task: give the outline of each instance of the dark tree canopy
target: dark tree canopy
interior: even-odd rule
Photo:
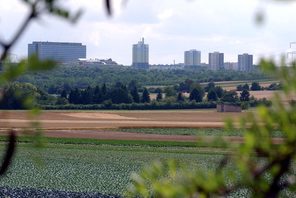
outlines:
[[[193,100],[197,102],[202,102],[204,95],[204,91],[201,87],[197,87],[193,89],[190,94],[189,99],[190,101],[194,101]]]
[[[157,101],[161,101],[163,99],[162,94],[160,91],[157,95],[156,99]]]
[[[147,89],[145,88],[144,88],[142,96],[142,102],[145,103],[149,103],[150,101],[150,95]]]
[[[225,91],[223,97],[221,99],[222,102],[237,103],[239,100],[238,96],[236,91]]]
[[[133,102],[138,103],[140,103],[140,95],[139,95],[137,87],[135,86],[136,87],[132,88],[131,92],[130,92],[133,99]]]
[[[208,101],[217,101],[218,97],[216,92],[214,88],[211,88],[208,92],[207,97]]]
[[[177,102],[183,102],[185,100],[183,96],[182,92],[179,92],[177,96]]]
[[[251,86],[251,90],[254,91],[262,90],[261,89],[261,87],[258,82],[253,82]]]
[[[244,89],[240,94],[240,100],[245,102],[250,100],[250,94],[248,90]]]

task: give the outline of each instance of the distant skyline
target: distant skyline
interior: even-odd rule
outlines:
[[[101,1],[77,0],[70,0],[63,4],[70,5],[71,10],[76,10],[80,7],[84,9],[84,14],[76,25],[72,25],[60,19],[45,17],[41,20],[34,22],[11,52],[19,57],[27,57],[27,44],[36,41],[79,42],[87,45],[87,58],[110,58],[125,65],[132,65],[132,45],[143,36],[150,49],[149,64],[172,64],[175,59],[176,64],[184,61],[184,51],[194,49],[201,51],[201,62],[208,62],[208,52],[217,51],[224,53],[226,62],[237,62],[237,54],[248,53],[254,55],[254,64],[262,56],[268,57],[273,56],[277,58],[289,48],[289,42],[296,41],[296,30],[293,26],[296,22],[296,2],[284,3],[265,0],[164,0],[129,0],[124,7],[120,0],[114,0],[114,14],[112,18],[107,17]],[[8,39],[14,34],[16,29],[27,12],[26,6],[18,0],[3,0],[0,9],[0,38]],[[255,15],[258,10],[262,10],[266,16],[266,21],[261,27],[255,24]]]

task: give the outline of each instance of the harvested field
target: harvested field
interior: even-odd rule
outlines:
[[[94,111],[86,112],[48,111],[43,112],[38,118],[41,124],[42,128],[47,129],[92,129],[113,128],[136,127],[165,127],[202,128],[220,128],[224,126],[225,119],[230,117],[236,120],[245,115],[245,113],[218,113],[213,109],[211,110],[202,110],[188,111],[184,110],[180,111]],[[32,120],[29,119],[25,111],[9,111],[2,113],[0,120],[1,128],[12,128],[29,127]]]
[[[114,120],[132,120],[137,118],[127,117],[115,114],[101,113],[89,113],[85,112],[79,113],[81,112],[77,112],[75,113],[65,113],[62,115],[69,116],[78,118],[95,119],[104,119],[109,120],[107,119]]]
[[[24,127],[30,127],[30,122],[35,121],[39,121],[41,126],[44,130],[44,134],[49,137],[82,138],[107,139],[122,140],[135,140],[168,141],[196,141],[196,136],[154,134],[132,133],[115,131],[119,128],[175,128],[223,128],[225,119],[230,118],[237,120],[247,113],[218,113],[214,110],[184,110],[180,111],[82,111],[45,111],[35,120],[30,120],[26,111],[3,111],[0,120],[1,128],[0,133],[5,133],[7,128],[14,128],[17,130]]]
[[[275,93],[280,93],[280,91],[271,91],[263,90],[261,91],[250,91],[250,95],[255,97],[257,99],[261,99],[265,98],[268,99],[272,99],[272,97],[273,97]]]

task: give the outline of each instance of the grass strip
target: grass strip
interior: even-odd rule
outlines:
[[[192,142],[170,141],[159,141],[137,140],[103,140],[99,139],[77,138],[66,138],[46,137],[48,138],[44,138],[44,143],[65,144],[71,144],[92,145],[99,145],[132,146],[141,146],[162,147],[207,147],[220,148],[224,148],[227,146],[223,143],[217,142],[216,141],[210,142],[206,142],[202,141],[198,142]],[[18,137],[17,141],[21,143],[30,143],[34,140],[33,137],[23,136],[19,136],[21,137]],[[6,142],[8,137],[4,136],[0,136],[0,142]]]

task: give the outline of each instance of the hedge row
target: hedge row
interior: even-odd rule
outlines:
[[[142,103],[120,104],[102,104],[80,105],[75,104],[59,105],[47,105],[39,106],[43,109],[48,110],[157,110],[178,109],[199,109],[216,108],[216,103],[214,102],[203,102],[199,103],[193,102],[189,102],[191,103]]]

